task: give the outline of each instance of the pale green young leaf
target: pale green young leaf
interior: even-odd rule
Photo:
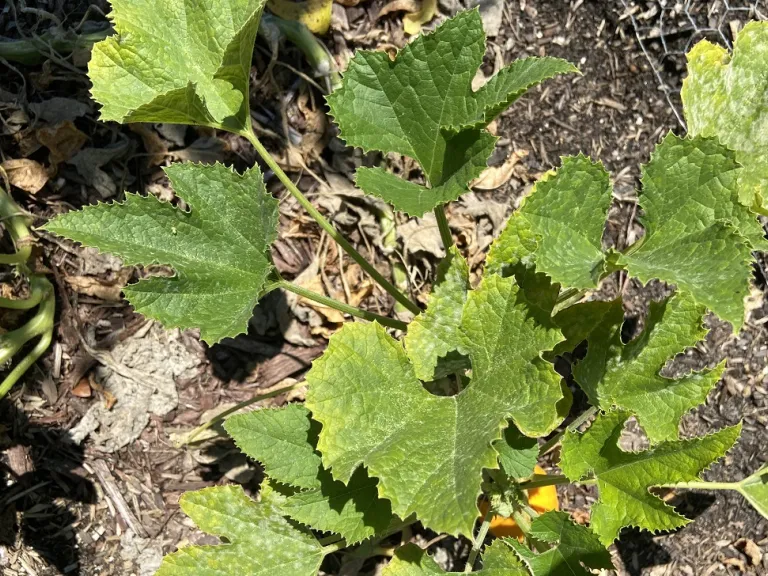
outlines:
[[[447,255],[439,265],[437,271],[437,280],[428,298],[427,309],[410,323],[404,342],[409,357],[412,363],[417,378],[426,382],[434,379],[438,360],[459,349],[460,339],[460,323],[469,288],[469,269],[466,261],[455,247],[450,249]]]
[[[231,416],[225,421],[224,428],[243,453],[262,464],[265,473],[272,479],[283,484],[302,489],[320,488],[320,480],[318,476],[321,466],[320,456],[314,451],[320,426],[311,420],[307,410],[302,404],[291,404],[285,407],[274,409],[268,408]]]
[[[529,478],[533,473],[538,457],[538,443],[536,438],[530,438],[522,434],[512,422],[504,431],[503,437],[492,444],[498,455],[499,464],[506,475],[512,478]]]
[[[507,269],[515,267],[519,265],[527,267],[535,266],[535,254],[539,245],[531,223],[517,212],[510,217],[501,234],[491,245],[486,260],[484,274],[506,275]]]
[[[218,486],[184,494],[180,501],[181,508],[204,532],[227,539],[227,543],[213,546],[187,546],[165,557],[155,576],[220,576],[224,574],[241,574],[251,576],[273,576],[277,574],[288,576],[316,576],[324,555],[322,546],[309,532],[297,528],[286,520],[276,507],[266,502],[257,503],[250,499],[239,486]]]
[[[331,112],[341,129],[341,137],[350,145],[365,149],[403,154],[417,161],[423,170],[429,186],[396,182],[396,177],[375,169],[364,169],[358,176],[358,184],[364,191],[379,196],[397,208],[413,215],[420,215],[440,204],[454,199],[467,190],[468,183],[482,172],[497,140],[482,128],[531,86],[555,75],[575,71],[573,66],[562,60],[530,58],[504,69],[477,92],[472,91],[471,83],[481,63],[485,50],[485,38],[478,10],[461,13],[439,26],[433,33],[422,35],[399,51],[393,62],[385,52],[358,51],[344,74],[342,87],[328,97]]]
[[[768,519],[768,465],[764,465],[763,467],[747,478],[740,482],[738,490],[763,517]]]
[[[768,162],[768,110],[764,104],[765,94],[768,89],[768,77],[765,66],[768,55],[768,22],[750,22],[737,34],[732,55],[724,48],[705,40],[698,43],[688,54],[688,77],[684,80],[681,92],[689,134],[693,136],[714,136],[729,148],[736,151],[736,158],[744,168],[739,177],[738,193],[742,203],[766,212],[765,202],[768,198],[768,176],[763,168]]]
[[[386,529],[392,518],[390,503],[377,497],[376,478],[369,478],[363,469],[358,469],[346,484],[334,479],[321,465],[321,460],[315,449],[319,425],[310,419],[309,411],[303,404],[293,404],[282,408],[259,410],[232,416],[226,421],[225,428],[241,450],[250,457],[261,462],[268,477],[284,485],[287,489],[273,488],[282,496],[274,502],[285,515],[314,529],[339,533],[351,545]]]
[[[697,302],[705,306],[739,330],[744,322],[744,299],[749,293],[751,249],[743,234],[753,239],[755,230],[742,213],[744,209],[735,200],[739,168],[731,152],[713,140],[704,138],[682,139],[670,134],[657,147],[649,163],[643,169],[640,204],[645,214],[641,221],[647,232],[639,247],[622,255],[619,262],[625,265],[629,273],[645,283],[654,278],[677,285],[680,290],[690,293]]]
[[[407,544],[396,550],[394,557],[382,572],[382,576],[434,576],[457,575],[462,573],[456,572],[445,572],[429,555],[426,551],[414,544]],[[508,545],[498,539],[485,549],[483,556],[483,568],[472,573],[478,576],[529,576],[527,572]]]
[[[122,123],[137,122],[159,122],[204,125],[238,131],[249,125],[248,87],[253,46],[265,0],[206,0],[202,2],[187,0],[111,0],[112,8],[110,16],[117,34],[94,45],[89,68],[93,98],[102,105],[101,118]]]
[[[700,480],[699,474],[730,449],[740,435],[741,425],[725,428],[708,436],[686,440],[661,443],[652,449],[639,452],[625,452],[619,448],[618,441],[629,413],[618,411],[599,416],[584,433],[567,432],[562,442],[560,468],[571,481],[596,478],[599,496],[597,502],[592,506],[591,527],[605,546],[614,541],[623,527],[632,526],[651,531],[671,530],[686,525],[689,521],[661,499],[649,492],[649,488],[665,484]]]
[[[573,523],[566,512],[551,511],[533,519],[528,536],[538,541],[554,546],[539,554],[514,539],[505,540],[516,552],[530,570],[533,576],[588,576],[592,573],[588,570],[614,569],[610,553],[600,542],[599,538],[588,528]]]
[[[611,185],[609,175],[601,164],[581,156],[562,158],[562,166],[537,182],[530,196],[525,199],[517,214],[527,220],[538,241],[535,257],[537,270],[550,276],[552,280],[566,287],[581,289],[595,288],[605,271],[602,238],[606,215],[611,202]]]
[[[490,276],[470,294],[462,318],[462,330],[473,368],[473,381],[456,396],[443,397],[430,394],[419,381],[401,343],[393,339],[377,324],[348,324],[331,338],[327,352],[315,362],[307,377],[309,385],[306,403],[314,418],[323,424],[318,444],[325,465],[337,479],[346,482],[360,465],[366,466],[371,475],[379,479],[379,496],[391,500],[393,512],[403,519],[415,513],[423,524],[439,532],[470,534],[478,514],[477,503],[484,468],[497,468],[497,455],[492,446],[510,416],[525,434],[544,435],[558,425],[557,403],[562,397],[559,378],[552,366],[541,360],[541,351],[551,349],[561,338],[558,330],[540,324],[514,280]]]
[[[708,393],[718,381],[724,368],[722,364],[713,370],[705,370],[673,378],[663,376],[659,373],[669,360],[704,338],[707,332],[703,327],[704,307],[697,304],[688,294],[678,293],[662,303],[652,302],[644,331],[626,346],[622,342],[623,308],[620,300],[614,301],[590,335],[587,356],[575,365],[573,372],[574,379],[587,394],[592,404],[607,409],[615,406],[629,411],[635,415],[652,443],[677,439],[679,422],[682,416],[705,401]]]
[[[514,265],[519,262],[529,265],[535,262],[536,268],[564,286],[582,289],[594,288],[606,271],[605,258],[602,247],[602,237],[605,220],[611,201],[611,185],[609,175],[601,164],[580,155],[575,157],[564,157],[560,168],[547,174],[538,181],[519,209],[510,219],[501,235],[491,246],[487,262],[487,271],[498,271],[506,265]]]
[[[241,175],[220,164],[207,166],[188,163],[171,165],[165,169],[177,195],[191,207],[188,213],[156,198],[127,194],[125,203],[101,204],[57,216],[44,226],[46,230],[117,256],[127,265],[171,265],[177,274],[173,277],[155,276],[124,288],[125,296],[138,312],[159,321],[166,327],[200,328],[202,338],[210,344],[246,331],[248,321],[272,270],[269,249],[277,234],[277,201],[266,191],[260,170],[255,166]]]

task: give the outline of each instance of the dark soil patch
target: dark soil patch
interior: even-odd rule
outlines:
[[[104,401],[95,389],[91,398],[74,397],[70,389],[88,379],[99,363],[81,346],[81,337],[98,350],[111,350],[115,344],[142,331],[146,324],[125,304],[75,292],[66,278],[88,275],[108,284],[120,274],[120,267],[64,242],[43,235],[40,263],[53,270],[59,292],[59,315],[55,345],[27,378],[27,385],[0,404],[0,448],[4,449],[0,480],[13,479],[13,486],[0,492],[0,567],[3,574],[129,574],[184,542],[215,542],[192,528],[179,511],[178,499],[184,491],[236,480],[257,491],[260,474],[225,442],[216,442],[200,450],[179,450],[169,441],[169,432],[194,427],[208,409],[244,400],[292,376],[298,377],[322,351],[329,326],[306,310],[288,341],[283,335],[295,311],[283,298],[270,298],[257,309],[249,334],[207,350],[186,333],[183,339],[199,360],[196,376],[178,382],[179,407],[164,416],[153,416],[140,438],[115,453],[106,453],[87,441],[82,450],[61,443],[61,434],[77,423],[94,402]],[[635,220],[635,195],[640,169],[663,134],[682,130],[638,42],[620,1],[528,0],[506,4],[502,33],[487,54],[485,69],[489,74],[498,55],[506,62],[528,54],[566,57],[578,65],[584,76],[556,79],[521,100],[498,120],[497,133],[502,143],[493,160],[498,165],[514,151],[527,152],[517,173],[504,188],[476,196],[499,203],[509,211],[537,174],[559,164],[559,156],[583,152],[604,163],[615,179],[616,198],[606,233],[607,243],[623,247],[643,232]],[[726,374],[706,404],[685,419],[684,435],[702,435],[743,420],[745,430],[737,447],[706,475],[709,479],[736,480],[757,469],[766,457],[768,414],[768,336],[766,329],[764,262],[756,273],[755,303],[747,326],[737,337],[715,319],[708,339],[680,361],[695,369],[729,359]],[[620,574],[673,575],[768,573],[768,560],[755,568],[738,548],[741,538],[755,541],[768,559],[768,524],[737,495],[683,493],[673,503],[696,521],[668,536],[626,531],[613,550]],[[149,135],[97,122],[95,108],[74,122],[96,148],[125,145],[126,151],[101,167],[118,190],[169,193],[159,164],[174,158],[212,158],[243,168],[256,162],[252,151],[237,138],[195,129],[152,130]],[[259,47],[253,59],[258,86],[250,98],[270,149],[283,154],[286,137],[297,143],[312,169],[322,176],[327,168],[348,172],[365,158],[343,148],[328,129],[314,148],[316,113],[322,109],[320,95],[288,69],[277,65],[268,79],[262,78],[270,55]],[[19,95],[20,105],[3,98],[0,115],[22,123],[22,132],[2,133],[0,147],[5,157],[20,158],[37,119],[11,116],[18,109],[61,95],[88,103],[87,82],[82,74],[51,63],[0,69],[2,90]],[[275,248],[276,263],[287,276],[298,275],[320,254],[329,283],[341,290],[339,256],[289,199],[282,202],[282,239]],[[374,20],[384,1],[376,0],[343,10],[349,30],[333,32],[326,42],[341,61],[353,48],[400,45],[405,41],[397,16]],[[344,233],[386,273],[392,263],[378,244],[382,228],[365,202],[354,200],[340,206],[320,195],[316,180],[303,172],[299,183],[331,216]],[[105,199],[103,190],[63,163],[49,185],[36,196],[15,195],[41,222],[55,212]],[[670,293],[658,284],[644,288],[632,282],[625,292],[627,315],[637,320],[634,330],[641,330],[648,302]],[[498,230],[487,214],[466,219],[455,205],[451,216],[460,240],[484,228],[485,239]],[[434,548],[444,564],[460,571],[467,543],[449,537]],[[72,23],[83,17],[87,3],[27,2]],[[593,495],[590,491],[572,488],[561,493],[563,506],[582,519]],[[407,256],[420,292],[429,287],[434,256]],[[680,86],[680,58],[666,58],[661,72],[672,91]],[[374,291],[363,299],[363,305],[384,314],[391,310],[392,301]],[[283,46],[279,60],[311,75],[297,50]],[[0,8],[0,35],[19,37],[11,12]],[[19,19],[24,32],[42,32],[47,25],[27,11]],[[481,242],[465,242],[478,251],[470,256],[478,269],[483,258]],[[605,294],[624,288],[624,277],[606,281]],[[125,536],[134,521],[141,526],[140,541]],[[27,157],[46,164],[48,152],[42,147]],[[128,512],[115,508],[111,488],[121,495]],[[350,288],[364,284],[361,276],[351,278]],[[425,542],[435,535],[417,530]],[[132,280],[145,272],[131,269]],[[158,140],[168,150],[154,150]],[[656,3],[643,2],[642,11]]]

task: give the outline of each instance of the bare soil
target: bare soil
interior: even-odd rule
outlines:
[[[324,348],[327,336],[339,327],[320,311],[273,294],[257,308],[248,334],[207,349],[191,332],[173,334],[190,358],[191,368],[175,378],[178,401],[169,412],[148,414],[148,426],[115,450],[91,437],[76,446],[66,436],[96,404],[110,402],[111,353],[124,343],[146,339],[150,349],[168,346],[155,330],[118,298],[121,285],[146,273],[41,233],[36,267],[50,271],[59,292],[54,346],[10,396],[0,403],[0,571],[3,576],[73,574],[81,576],[151,574],[162,555],[185,543],[214,543],[215,539],[198,533],[177,507],[182,492],[234,480],[257,492],[262,473],[222,437],[195,448],[176,448],[171,437],[209,418],[211,410],[247,399],[304,372]],[[522,99],[497,122],[496,133],[501,139],[491,164],[501,165],[515,153],[521,158],[508,182],[494,191],[478,193],[451,206],[450,219],[459,244],[477,272],[489,242],[538,174],[558,164],[560,156],[582,152],[604,162],[616,182],[616,200],[605,235],[605,242],[622,247],[643,232],[636,220],[636,192],[641,167],[657,141],[670,130],[683,133],[620,0],[523,0],[506,3],[500,35],[490,45],[483,70],[490,76],[496,63],[527,55],[558,55],[576,63],[584,75],[554,80]],[[82,54],[30,65],[0,63],[0,159],[29,158],[49,170],[49,183],[34,196],[15,189],[15,198],[42,223],[53,214],[94,202],[118,198],[120,190],[142,191],[175,201],[160,167],[175,160],[223,161],[241,169],[257,161],[247,144],[229,135],[167,126],[132,128],[100,123],[89,99]],[[389,274],[393,261],[378,207],[363,199],[329,194],[318,179],[346,189],[355,166],[371,159],[344,148],[325,119],[321,93],[293,71],[313,75],[297,50],[284,43],[269,74],[270,50],[260,41],[254,56],[252,106],[267,143],[308,194],[382,271]],[[684,419],[685,436],[702,435],[743,420],[743,438],[724,460],[705,474],[709,479],[734,480],[751,473],[765,461],[768,438],[768,347],[765,260],[755,268],[755,285],[748,324],[738,336],[712,317],[709,338],[676,360],[689,368],[711,367],[727,358],[727,371],[705,405]],[[625,531],[613,549],[619,575],[670,575],[768,574],[768,523],[735,494],[680,493],[671,501],[695,522],[669,535]],[[394,303],[368,283],[360,270],[341,258],[336,250],[272,179],[270,183],[281,198],[281,237],[273,254],[283,274],[317,282],[331,295],[347,292],[367,308],[387,314]],[[355,49],[402,46],[405,40],[398,14],[375,19],[385,2],[373,0],[348,7],[335,5],[334,28],[325,43],[340,63]],[[87,138],[82,148],[109,152],[97,175],[81,173],[71,162],[55,162],[37,140],[37,130],[58,124],[32,112],[33,105],[61,97],[90,106],[70,122]],[[413,225],[398,217],[399,243],[393,248],[407,265],[416,298],[427,294],[438,255],[431,247],[434,230],[418,236]],[[641,329],[648,302],[670,293],[658,283],[644,288],[619,276],[605,283],[605,294],[623,290],[630,334]],[[43,33],[53,21],[0,6],[0,35],[12,38]],[[73,27],[86,14],[86,2],[27,1]],[[460,571],[467,549],[465,541],[447,538],[432,549],[445,566]],[[594,494],[587,489],[562,489],[561,506],[583,521]],[[682,61],[672,55],[661,63],[663,78],[673,92],[680,87]],[[332,558],[324,568],[330,573],[353,574],[356,567]],[[301,389],[267,402],[277,404],[304,398]],[[653,59],[664,52],[659,40],[647,40]],[[761,561],[745,553],[750,542],[763,552]],[[656,4],[649,0],[633,12],[638,18]],[[425,541],[435,535],[417,528],[413,537]],[[673,39],[685,41],[692,32],[680,28]],[[373,573],[375,562],[367,562],[362,573]],[[101,0],[94,4],[106,13],[107,5]]]

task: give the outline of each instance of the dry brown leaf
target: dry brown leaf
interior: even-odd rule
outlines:
[[[501,166],[487,167],[470,185],[472,189],[487,190],[493,190],[498,188],[507,183],[515,173],[515,168],[519,163],[521,159],[527,156],[528,152],[524,150],[514,150]]]
[[[174,160],[181,161],[188,161],[197,163],[212,164],[216,162],[223,162],[230,149],[227,143],[223,140],[214,136],[203,136],[194,141],[190,146],[179,150],[175,150],[169,153]]]
[[[763,556],[762,552],[757,544],[752,539],[741,538],[735,543],[735,547],[743,552],[749,559],[753,566],[759,566],[762,564]]]
[[[119,274],[117,279],[113,282],[105,282],[96,277],[90,276],[69,276],[65,278],[68,285],[77,293],[102,299],[108,301],[116,302],[121,301],[121,292],[131,274],[131,269],[124,269]]]
[[[308,307],[316,311],[328,321],[333,324],[342,324],[345,319],[344,314],[334,309],[308,299],[302,297],[299,301],[301,305]],[[314,292],[325,295],[325,289],[319,274],[304,281],[301,286]]]
[[[53,165],[57,165],[72,158],[84,145],[88,141],[88,137],[82,132],[70,121],[65,121],[53,126],[48,126],[38,129],[36,133],[38,141],[49,149],[49,153],[50,160]]]
[[[91,397],[92,393],[91,387],[87,378],[83,378],[70,390],[71,394],[77,397],[83,398],[87,398]]]
[[[376,17],[377,20],[393,12],[405,11],[411,13],[416,12],[420,9],[419,3],[415,0],[393,0],[385,5],[379,12]]]
[[[5,171],[11,185],[31,194],[35,194],[41,190],[47,182],[49,178],[47,170],[40,164],[34,160],[26,159],[11,159],[4,162],[0,165]]]
[[[148,166],[158,166],[162,164],[168,154],[168,147],[165,141],[149,126],[145,124],[133,123],[128,125],[131,130],[142,138],[143,143],[148,155],[147,158]]]

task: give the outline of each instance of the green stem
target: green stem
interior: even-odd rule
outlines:
[[[31,254],[31,246],[28,242],[31,235],[25,221],[26,219],[22,211],[11,198],[4,188],[0,187],[0,215],[4,220],[17,252],[13,254],[0,254],[0,264],[20,264],[26,262],[29,258]]]
[[[543,456],[557,445],[567,431],[572,431],[576,429],[597,413],[598,407],[591,407],[574,420],[564,429],[559,432],[542,445],[539,451],[539,456]]]
[[[324,555],[328,555],[334,553],[347,547],[346,539],[341,538],[327,545],[323,546],[322,551]]]
[[[280,282],[276,283],[279,287],[303,297],[352,316],[371,321],[375,321],[385,326],[405,331],[408,326],[406,323],[396,319],[382,316],[372,312],[358,308],[309,290],[285,280],[281,280]]]
[[[522,490],[528,490],[548,486],[570,484],[570,480],[565,476],[561,475],[534,475],[533,479],[519,484],[519,488]]]
[[[53,288],[47,280],[43,279],[48,284],[49,289],[36,315],[23,327],[16,332],[22,332],[27,336],[16,349],[14,353],[26,342],[39,335],[40,339],[33,349],[6,377],[0,384],[0,398],[4,397],[17,381],[48,348],[51,342],[55,312],[55,297]]]
[[[29,278],[30,286],[30,293],[28,297],[24,299],[18,299],[0,298],[0,308],[20,310],[28,310],[33,308],[39,304],[47,293],[50,284],[45,278],[38,276],[33,276]]]
[[[251,127],[241,133],[251,144],[267,165],[275,174],[288,191],[332,239],[367,273],[387,292],[396,300],[416,315],[420,313],[421,309],[411,301],[369,263],[334,227],[311,203],[297,187],[272,157],[256,136]]]
[[[447,219],[444,205],[435,206],[434,212],[442,241],[447,252],[453,245],[453,239]]]
[[[474,542],[465,566],[464,573],[471,573],[478,555],[489,530],[490,524],[494,514],[493,508],[490,504],[484,516],[483,521],[475,537]]]
[[[226,410],[194,429],[181,440],[176,442],[176,447],[180,447],[187,444],[191,444],[201,433],[222,421],[232,414],[255,403],[272,398],[305,385],[302,381],[273,390],[267,393],[261,394],[239,403],[231,408]]]

